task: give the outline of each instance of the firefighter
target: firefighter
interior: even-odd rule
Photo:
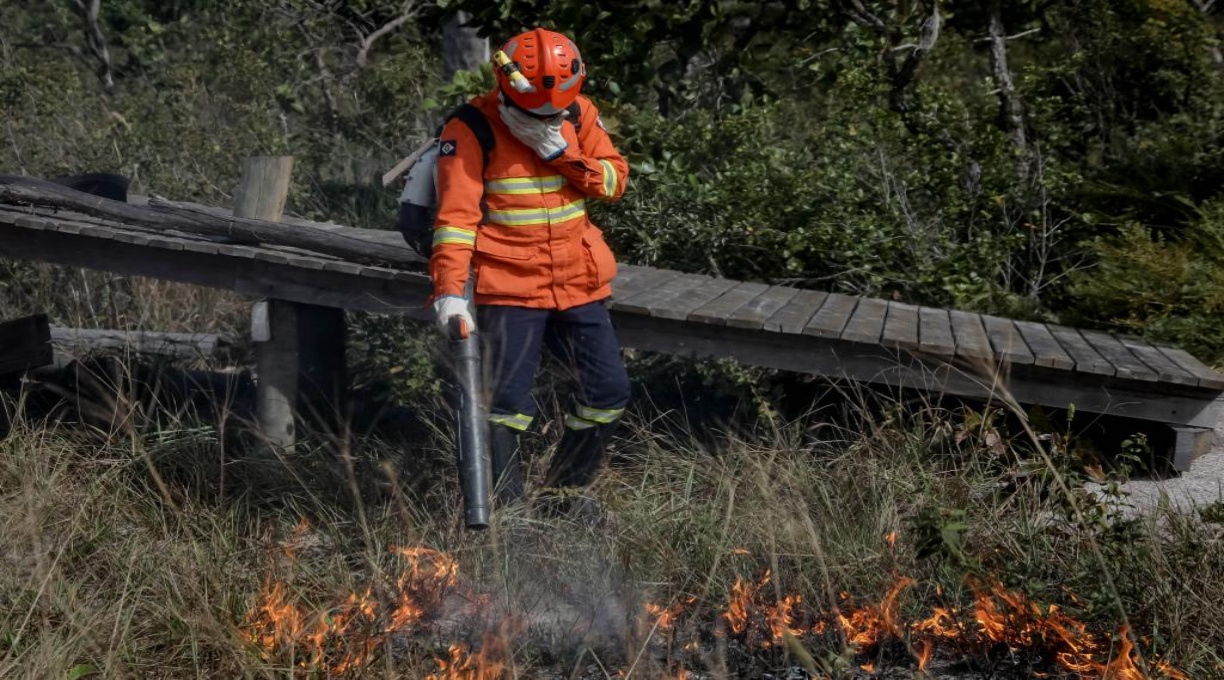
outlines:
[[[518,451],[518,436],[532,425],[538,411],[530,393],[545,348],[572,370],[578,386],[572,409],[566,416],[564,433],[545,480],[546,487],[579,489],[591,483],[598,472],[612,431],[630,398],[630,385],[606,303],[616,271],[615,257],[585,210],[589,200],[617,201],[624,191],[629,166],[611,142],[594,104],[580,94],[587,70],[575,42],[558,33],[538,28],[512,38],[493,56],[498,83],[494,90],[469,102],[486,118],[484,142],[461,118],[452,117],[439,135],[437,169],[438,206],[430,265],[436,321],[444,330],[450,318],[460,317],[483,336],[486,383],[490,388],[490,443],[493,478],[499,502],[505,504],[523,497],[523,473]],[[472,319],[463,293],[470,272],[475,278],[476,320]]]

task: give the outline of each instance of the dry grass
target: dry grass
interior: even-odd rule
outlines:
[[[245,337],[249,323],[249,302],[233,292],[139,277],[133,277],[39,264],[0,262],[0,320],[42,313],[47,313],[55,324],[79,328],[142,329],[172,332],[218,333],[237,338]]]
[[[1042,603],[1060,603],[1107,634],[1117,625],[1120,602],[1147,651],[1165,657],[1195,678],[1219,677],[1224,636],[1223,544],[1219,527],[1191,516],[1125,523],[1085,497],[1076,498],[1084,524],[1072,514],[1052,475],[1073,475],[1068,453],[1055,447],[1049,466],[1020,438],[1000,448],[990,431],[962,413],[900,406],[841,415],[839,428],[812,420],[692,441],[659,422],[631,424],[618,442],[615,464],[595,488],[608,520],[596,529],[510,510],[488,534],[472,535],[458,527],[458,501],[442,435],[414,444],[408,454],[372,440],[353,441],[341,451],[310,449],[279,465],[274,484],[237,485],[252,469],[230,462],[228,492],[217,490],[223,441],[205,423],[162,423],[109,432],[22,421],[0,444],[0,677],[126,677],[286,677],[307,651],[252,645],[250,625],[271,578],[307,617],[339,616],[346,595],[371,589],[377,602],[396,595],[387,585],[406,568],[393,546],[422,546],[449,554],[458,564],[458,583],[444,590],[421,620],[379,640],[351,676],[421,677],[436,670],[451,644],[479,646],[481,634],[501,629],[509,639],[506,677],[673,677],[680,667],[711,677],[755,677],[809,660],[830,677],[853,677],[868,660],[899,669],[915,665],[899,641],[858,657],[835,632],[803,636],[790,652],[745,634],[719,633],[736,579],[754,583],[770,570],[761,603],[801,595],[794,619],[810,623],[853,602],[876,602],[904,576],[917,582],[900,595],[899,611],[909,621],[928,614],[933,605],[969,604],[968,578],[994,578]],[[1041,663],[984,648],[944,654],[943,663],[962,662],[954,677],[1020,677]],[[316,676],[354,643],[353,633],[332,637],[327,657],[297,672]],[[676,609],[676,623],[660,628],[646,603]],[[544,437],[532,440],[538,469],[550,447]]]

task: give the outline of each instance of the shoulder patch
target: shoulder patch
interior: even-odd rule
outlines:
[[[452,139],[444,139],[439,141],[439,156],[454,156],[457,150],[457,141]]]

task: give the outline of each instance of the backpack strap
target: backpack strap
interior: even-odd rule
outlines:
[[[581,107],[578,100],[576,98],[566,109],[569,115],[568,119],[574,127],[576,133],[580,133],[582,128],[581,115]]]
[[[495,145],[495,139],[493,131],[485,115],[477,108],[469,103],[465,103],[452,111],[447,117],[447,121],[454,118],[458,119],[466,125],[476,138],[481,148],[483,156],[483,164],[487,167],[491,152]]]

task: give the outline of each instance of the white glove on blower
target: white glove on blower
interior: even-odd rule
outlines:
[[[544,160],[552,160],[561,155],[568,145],[563,136],[561,130],[568,113],[563,111],[546,119],[536,118],[516,108],[512,108],[503,103],[499,105],[501,119],[516,138],[534,151]]]
[[[470,310],[469,302],[463,297],[449,295],[438,298],[434,301],[433,306],[437,326],[444,335],[449,333],[448,325],[451,318],[458,317],[465,322],[469,333],[476,331],[476,326]]]

